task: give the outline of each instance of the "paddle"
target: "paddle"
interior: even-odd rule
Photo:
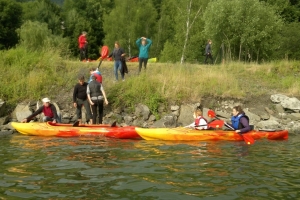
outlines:
[[[101,55],[99,64],[97,68],[99,69],[100,66],[103,60],[107,57],[109,53],[109,49],[108,46],[103,46],[101,50]]]
[[[254,140],[250,135],[247,135],[239,133],[242,137],[246,143],[246,144],[250,145],[254,144],[255,141]],[[209,110],[208,113],[208,115],[209,117],[219,119],[216,115],[214,111],[213,110]],[[225,126],[226,126],[231,129],[234,130],[235,130],[234,128],[225,122],[224,121]]]
[[[111,125],[111,127],[116,127],[116,121],[114,121]]]
[[[76,121],[75,124],[74,122],[72,126],[74,127],[78,127],[79,125],[79,121]]]

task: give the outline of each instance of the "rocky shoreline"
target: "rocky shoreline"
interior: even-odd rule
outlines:
[[[221,100],[213,102],[214,104],[214,110],[218,117],[228,122],[230,121],[232,107],[236,105],[242,105],[246,114],[250,117],[250,125],[254,125],[254,129],[272,129],[279,130],[286,129],[293,133],[298,133],[300,129],[300,101],[294,97],[289,97],[282,94],[275,94],[270,96],[269,103],[265,105],[252,102],[254,106],[248,106],[242,102],[231,100]],[[124,108],[111,109],[110,105],[104,108],[104,117],[103,122],[106,124],[110,124],[116,121],[119,126],[157,127],[175,127],[189,125],[193,120],[192,113],[197,106],[202,106],[204,117],[209,120],[213,120],[207,116],[207,112],[210,108],[207,107],[205,102],[198,102],[180,105],[173,105],[167,108],[163,106],[159,107],[159,112],[162,117],[158,121],[146,105],[140,104],[136,105],[134,111]],[[9,115],[4,116],[0,115],[0,136],[10,135],[16,132],[10,124],[12,122],[20,121],[32,113],[37,107],[38,102],[19,103],[14,111]],[[63,104],[59,102],[54,102],[59,109],[62,115],[62,123],[73,123],[77,120],[75,110],[70,104]],[[0,99],[0,113],[5,113],[6,103]],[[40,121],[41,116],[37,116],[35,121]],[[83,116],[83,120],[85,120],[85,113]]]

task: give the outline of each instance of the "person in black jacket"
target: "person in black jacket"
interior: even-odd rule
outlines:
[[[96,124],[97,113],[99,110],[99,124],[102,124],[103,114],[103,103],[105,102],[106,106],[108,103],[104,89],[101,83],[97,82],[95,76],[92,76],[92,81],[88,84],[87,89],[87,93],[88,99],[91,105],[93,114],[93,118],[92,123],[95,124]]]
[[[209,39],[205,49],[205,53],[206,57],[204,63],[207,64],[207,60],[208,58],[211,59],[211,63],[213,64],[213,60],[211,47],[212,41],[210,40]]]
[[[21,121],[21,122],[25,123],[30,121],[32,119],[39,114],[43,112],[45,116],[43,118],[43,122],[51,121],[54,123],[61,123],[61,120],[60,113],[58,113],[54,105],[50,103],[50,99],[48,98],[43,98],[42,100],[43,104],[41,107],[32,114],[26,118]]]
[[[80,124],[82,123],[82,106],[84,106],[87,114],[87,119],[86,117],[87,122],[93,123],[92,122],[92,116],[90,106],[87,97],[87,88],[88,84],[85,80],[84,76],[79,76],[78,81],[80,82],[75,85],[73,93],[73,104],[76,109],[76,112],[77,118]]]
[[[115,81],[118,81],[118,69],[121,72],[122,68],[122,57],[124,57],[126,55],[123,48],[121,48],[119,43],[117,40],[115,43],[115,47],[113,51],[109,56],[109,57],[113,57],[114,61],[114,67]],[[123,74],[121,73],[122,79],[123,81],[125,80],[124,77],[124,72]]]

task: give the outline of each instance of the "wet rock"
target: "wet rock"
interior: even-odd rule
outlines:
[[[14,132],[13,130],[3,130],[5,131],[0,131],[0,137],[12,135]]]

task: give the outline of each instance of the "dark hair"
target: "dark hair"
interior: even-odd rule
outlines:
[[[235,109],[239,114],[243,114],[244,112],[241,106],[239,104],[238,106],[234,106],[233,109]]]
[[[97,69],[93,67],[89,69],[91,70],[89,71],[95,71]]]
[[[84,75],[79,75],[78,78],[78,80],[84,81],[85,78]]]

